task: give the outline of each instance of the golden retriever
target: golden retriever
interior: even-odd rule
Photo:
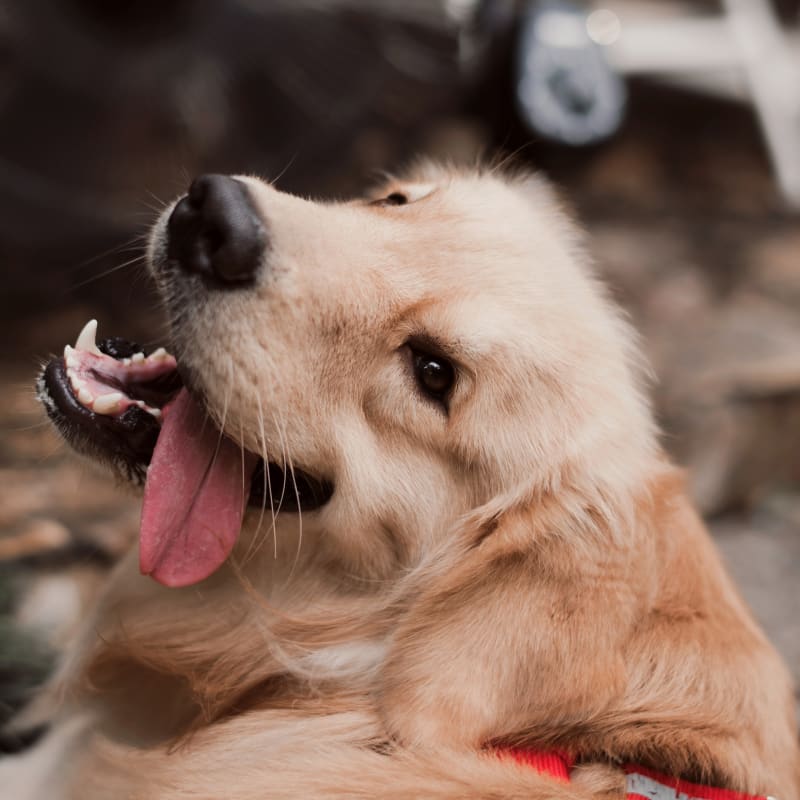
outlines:
[[[27,719],[40,719],[58,696],[62,708],[44,741],[0,771],[20,797],[261,800],[265,798],[580,798],[625,796],[626,771],[672,778],[746,794],[798,799],[798,751],[790,677],[735,590],[686,495],[682,478],[660,448],[633,332],[593,274],[582,238],[546,183],[536,176],[450,169],[426,164],[355,202],[321,203],[285,194],[255,177],[203,176],[154,225],[148,255],[171,325],[171,351],[148,353],[124,339],[95,340],[92,324],[40,376],[39,396],[69,442],[145,486],[140,549],[118,567],[79,644]],[[560,753],[572,769],[567,782],[524,763],[525,752]]]

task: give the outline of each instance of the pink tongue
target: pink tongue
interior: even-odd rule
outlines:
[[[140,571],[169,587],[187,586],[202,580],[214,572],[228,557],[240,532],[243,513],[257,459],[248,452],[243,456],[240,448],[213,426],[184,388],[167,409],[146,479],[140,529]]]

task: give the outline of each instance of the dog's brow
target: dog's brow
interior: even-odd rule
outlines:
[[[431,308],[437,306],[439,302],[435,297],[428,296],[428,297],[421,298],[410,305],[404,307],[397,313],[388,319],[387,326],[391,329],[395,329],[407,325],[410,319],[412,320]]]

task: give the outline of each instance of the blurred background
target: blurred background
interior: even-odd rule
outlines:
[[[102,0],[0,0],[0,317],[5,345],[0,355],[4,402],[0,408],[0,724],[46,674],[114,562],[137,536],[139,501],[66,452],[45,422],[31,390],[39,361],[71,340],[90,317],[99,319],[101,333],[160,343],[164,328],[141,265],[142,236],[160,208],[203,172],[253,172],[275,180],[280,189],[322,197],[348,196],[417,154],[466,163],[510,153],[514,162],[544,172],[561,187],[590,233],[598,267],[638,327],[658,380],[653,389],[667,449],[688,468],[691,489],[748,600],[800,679],[800,0],[738,0],[575,2],[512,0],[169,0],[109,3]]]

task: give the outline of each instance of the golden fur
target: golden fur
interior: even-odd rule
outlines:
[[[642,385],[642,369],[631,330],[593,277],[579,234],[540,179],[423,167],[375,193],[406,192],[408,205],[310,202],[246,178],[270,236],[267,274],[253,290],[210,294],[171,320],[178,359],[192,371],[219,426],[248,449],[335,479],[335,495],[320,511],[302,515],[250,512],[234,555],[219,572],[197,587],[168,590],[137,574],[135,553],[117,569],[86,633],[55,682],[75,731],[52,769],[67,798],[250,799],[294,797],[579,798],[622,796],[622,779],[614,764],[630,761],[720,787],[798,799],[798,757],[792,693],[787,672],[733,588],[676,472],[663,455]],[[449,416],[418,395],[403,346],[411,335],[434,339],[461,367]],[[506,743],[571,749],[583,762],[568,787],[499,758],[485,746]],[[152,254],[162,246],[164,217],[153,234]],[[158,276],[165,297],[175,288]]]

